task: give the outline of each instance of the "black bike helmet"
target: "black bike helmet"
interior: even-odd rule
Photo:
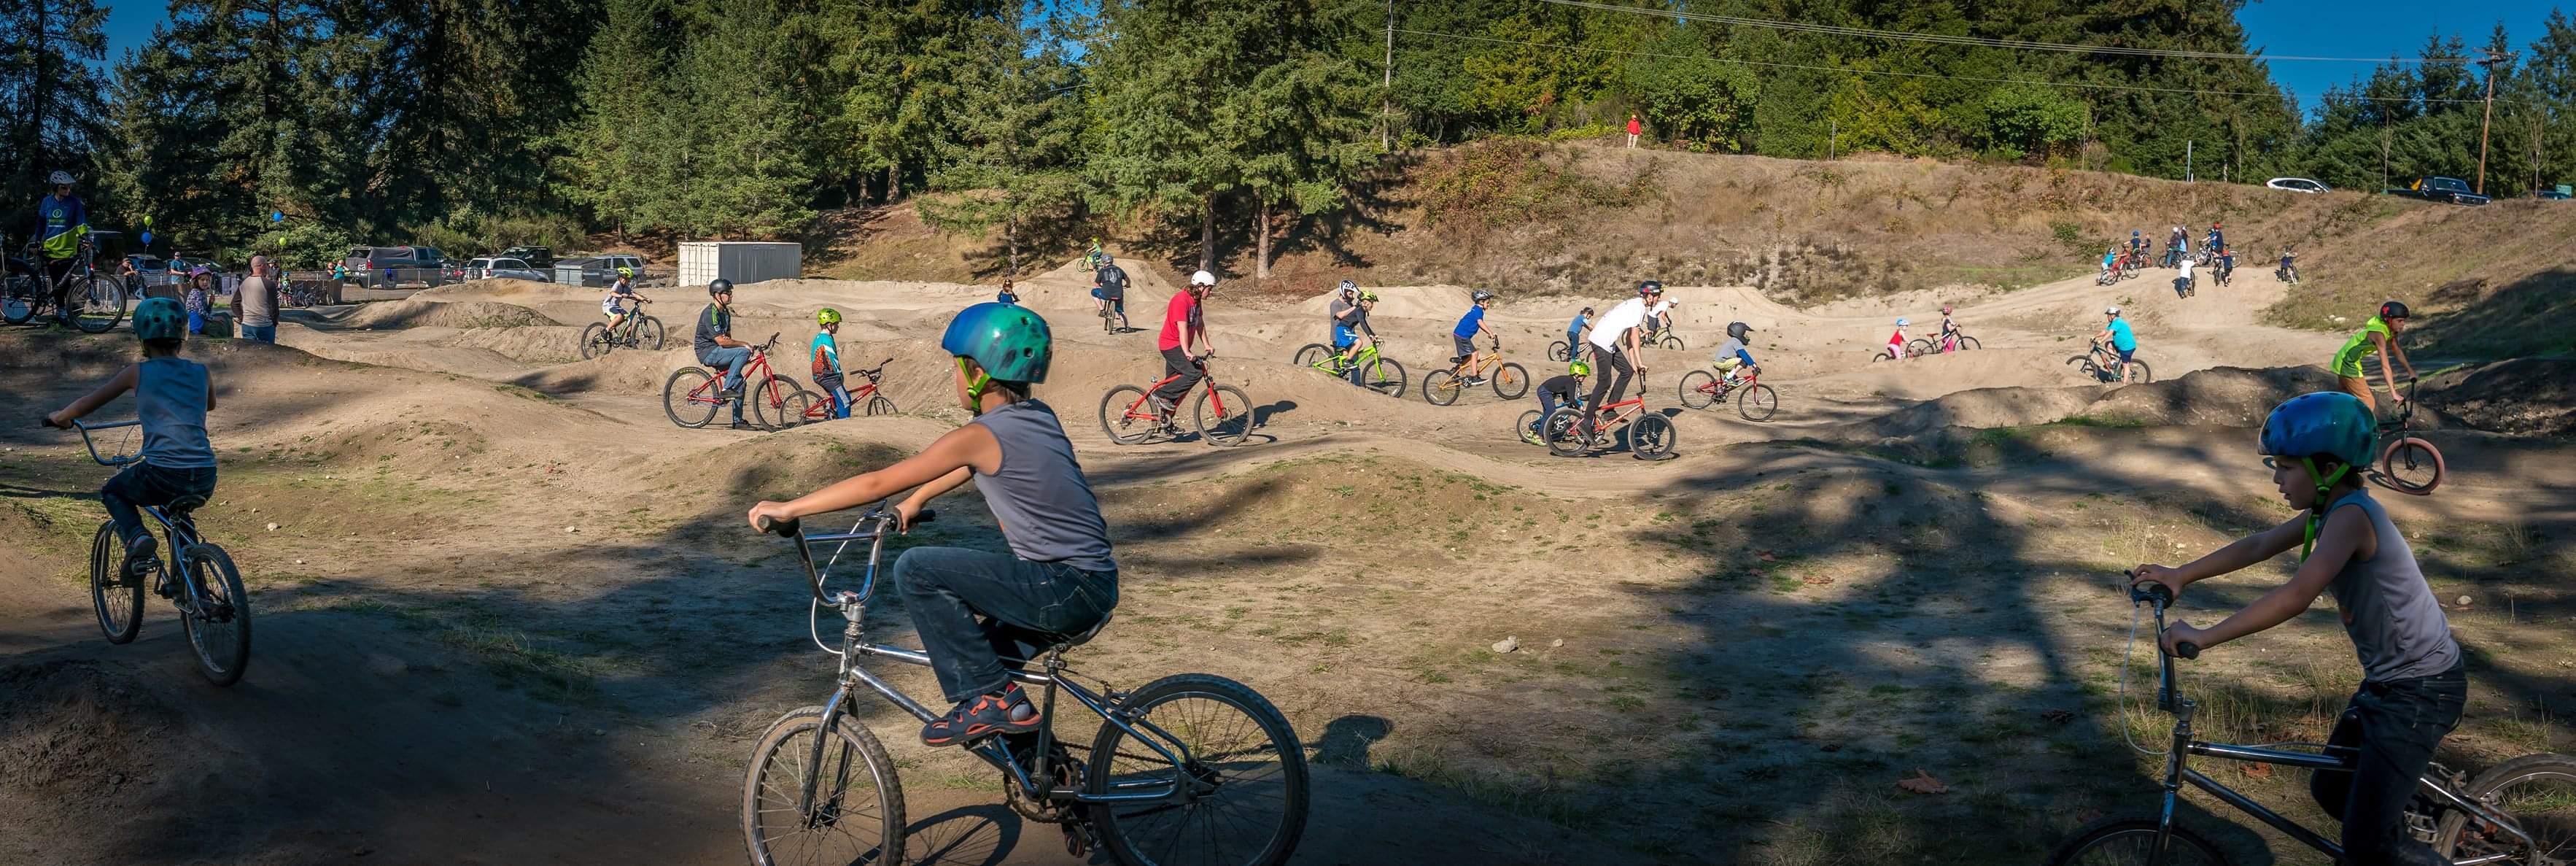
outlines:
[[[1746,323],[1738,321],[1728,324],[1726,331],[1730,337],[1740,340],[1746,338],[1751,330]]]
[[[2393,319],[2404,319],[2409,318],[2409,311],[2407,306],[2399,301],[2392,300],[2383,304],[2379,309],[2379,317],[2384,320]]]
[[[731,293],[734,287],[732,280],[719,278],[708,283],[708,291],[711,297],[718,294]]]
[[[1650,279],[1639,282],[1638,289],[1640,296],[1647,296],[1661,293],[1665,287],[1660,281]]]

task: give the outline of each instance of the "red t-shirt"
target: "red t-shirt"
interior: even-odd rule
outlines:
[[[1158,342],[1158,350],[1176,349],[1182,347],[1183,325],[1185,321],[1191,328],[1197,328],[1202,324],[1200,306],[1187,290],[1174,294],[1167,307],[1166,319],[1162,327]]]
[[[1641,122],[1633,116],[1627,125],[1627,133],[1630,135],[1637,135],[1641,134]]]

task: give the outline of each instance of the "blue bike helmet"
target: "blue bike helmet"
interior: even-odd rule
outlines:
[[[2258,442],[2264,457],[2297,458],[2315,485],[2318,497],[2312,505],[2300,557],[2303,562],[2310,553],[2323,521],[2327,492],[2357,467],[2366,466],[2375,453],[2377,426],[2373,411],[2353,395],[2341,392],[2314,392],[2294,397],[2275,408],[2267,418]],[[2318,456],[2332,457],[2341,463],[2330,472],[2321,472],[2313,459]]]
[[[970,396],[979,396],[989,380],[1039,384],[1046,378],[1052,355],[1051,331],[1042,317],[1023,306],[999,303],[980,303],[963,309],[949,324],[940,342],[942,349],[953,356],[970,359],[983,369],[983,377],[970,385]]]
[[[132,325],[137,338],[144,341],[185,339],[186,312],[180,302],[172,298],[157,297],[148,299],[139,304],[132,315]]]

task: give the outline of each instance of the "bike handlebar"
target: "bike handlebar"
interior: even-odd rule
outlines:
[[[872,595],[876,568],[876,547],[871,550],[868,574],[860,590],[854,594],[844,591],[836,597],[826,595],[823,589],[823,576],[815,567],[809,543],[813,541],[840,541],[867,540],[880,546],[884,534],[893,527],[897,514],[880,504],[861,517],[859,523],[875,522],[877,527],[873,531],[825,535],[809,538],[801,533],[801,519],[779,520],[763,517],[755,520],[755,529],[793,541],[808,579],[809,590],[816,602],[837,607],[847,603],[863,602]],[[937,512],[932,509],[923,509],[914,515],[907,527],[935,521]]]
[[[82,434],[85,446],[94,462],[111,468],[125,466],[141,460],[140,455],[120,455],[113,457],[103,457],[99,455],[94,438],[90,435],[92,431],[138,426],[142,423],[138,419],[104,424],[86,424],[77,420],[71,422],[69,426]]]

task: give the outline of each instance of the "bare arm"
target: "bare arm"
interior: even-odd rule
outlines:
[[[2390,360],[2391,356],[2396,350],[2394,342],[2376,333],[2371,333],[2371,339],[2380,349],[2378,360],[2383,385],[2394,400],[2402,402],[2403,397],[2397,393],[2394,382],[2393,365]]]
[[[2366,514],[2359,508],[2338,509],[2328,517],[2314,549],[2289,582],[2264,594],[2252,603],[2208,629],[2194,629],[2181,621],[2169,626],[2161,642],[2170,650],[2174,643],[2187,640],[2206,648],[2272,628],[2306,611],[2317,596],[2327,588],[2344,566],[2357,557],[2367,558],[2375,553],[2376,538]]]
[[[2164,584],[2179,599],[2185,586],[2198,581],[2234,572],[2277,556],[2303,542],[2307,517],[2302,513],[2274,527],[2249,535],[2177,568],[2146,563],[2138,566],[2135,573],[2140,583],[2153,582]]]
[[[970,424],[949,432],[920,453],[878,471],[853,476],[788,502],[761,501],[746,515],[756,528],[760,518],[789,519],[838,511],[885,499],[898,492],[938,482],[941,486],[927,496],[918,494],[909,502],[914,505],[962,484],[970,467],[988,473],[999,470],[1000,448],[988,430],[980,425]]]
[[[129,365],[90,393],[79,398],[61,410],[46,416],[45,421],[48,426],[68,427],[72,421],[84,417],[136,387],[139,377],[139,365]],[[210,383],[209,408],[212,408]]]

